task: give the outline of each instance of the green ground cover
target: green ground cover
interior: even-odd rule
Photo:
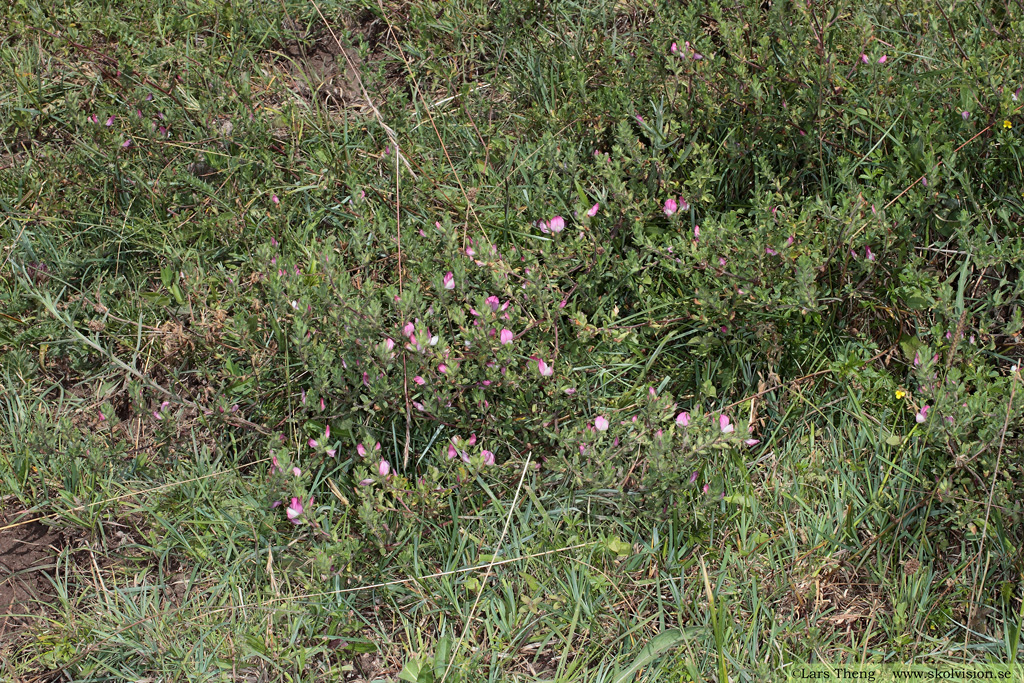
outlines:
[[[1024,258],[1024,9],[1019,2],[593,2],[518,0],[214,2],[210,0],[12,1],[0,22],[0,594],[0,679],[35,681],[768,681],[808,663],[1018,667],[1024,578],[1021,265]]]

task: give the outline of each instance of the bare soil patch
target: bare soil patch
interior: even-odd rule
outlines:
[[[48,577],[54,571],[56,558],[66,540],[61,533],[37,521],[27,521],[23,515],[0,515],[0,646],[12,640],[45,614],[47,604],[54,599],[53,585]]]
[[[294,22],[286,21],[284,28],[291,36],[277,51],[277,66],[287,74],[293,90],[300,96],[310,101],[319,100],[330,106],[362,109],[367,106],[360,83],[360,75],[358,71],[361,61],[356,49],[342,47],[327,30],[322,30],[314,33]]]

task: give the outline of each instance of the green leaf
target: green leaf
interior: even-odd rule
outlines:
[[[419,683],[419,678],[420,668],[419,663],[415,660],[409,660],[398,675],[399,679],[413,683]]]
[[[433,659],[433,670],[435,678],[439,680],[443,677],[450,657],[451,645],[451,639],[447,634],[438,640],[435,653]]]
[[[710,397],[717,397],[717,392],[716,388],[710,379],[705,379],[701,386],[701,389],[704,394]]]
[[[621,540],[617,535],[606,540],[605,547],[612,553],[619,557],[627,557],[632,551],[632,545]]]
[[[899,343],[904,356],[907,361],[912,361],[918,350],[924,344],[915,336],[904,335],[901,339]]]
[[[180,305],[184,304],[184,297],[178,285],[176,283],[171,285],[169,289],[177,302]]]
[[[737,493],[728,496],[724,498],[725,502],[736,504],[748,508],[752,507],[752,503],[749,497]]]
[[[670,629],[654,637],[648,644],[643,647],[638,655],[628,667],[621,672],[613,679],[613,683],[624,683],[632,681],[637,671],[649,666],[665,652],[676,645],[688,636],[679,629]]]
[[[170,297],[162,294],[151,292],[141,292],[140,296],[147,301],[157,306],[162,307],[169,306],[171,301]]]

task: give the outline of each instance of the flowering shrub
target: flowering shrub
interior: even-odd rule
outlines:
[[[989,127],[999,144],[990,154],[968,144],[981,126],[969,114],[987,107],[997,123],[1018,112],[1013,83],[939,113],[917,97],[913,63],[853,30],[829,49],[847,61],[845,79],[818,59],[813,21],[782,25],[774,14],[764,30],[790,65],[786,77],[763,65],[767,53],[739,30],[745,16],[719,12],[716,41],[684,35],[645,63],[636,98],[628,102],[599,88],[592,101],[569,98],[551,103],[554,118],[572,121],[604,103],[603,134],[569,146],[545,131],[534,144],[532,168],[522,190],[533,199],[512,217],[481,208],[481,215],[430,209],[433,183],[405,184],[406,202],[417,208],[397,225],[390,195],[395,150],[384,143],[380,188],[355,172],[345,177],[346,196],[321,212],[309,242],[267,240],[258,247],[237,292],[250,303],[234,320],[236,337],[249,356],[278,358],[260,376],[263,409],[303,460],[341,471],[365,499],[404,493],[430,507],[475,471],[498,473],[527,454],[546,473],[591,486],[636,490],[666,515],[694,493],[728,498],[747,476],[728,463],[754,446],[762,425],[718,424],[722,405],[750,394],[752,372],[779,381],[801,375],[824,328],[850,340],[860,349],[834,361],[837,375],[863,381],[872,376],[864,355],[904,339],[906,322],[877,316],[879,309],[908,312],[918,329],[959,328],[956,339],[942,340],[944,369],[907,399],[913,424],[954,451],[962,440],[988,444],[998,421],[973,384],[958,379],[981,359],[965,337],[989,335],[991,308],[968,316],[920,246],[925,238],[954,240],[982,269],[1009,253],[978,234],[960,202],[972,173],[999,184],[1022,145],[1010,126]],[[274,194],[270,200],[271,226],[303,210]],[[622,391],[609,393],[606,367],[618,362],[629,368]],[[858,128],[895,127],[898,144],[864,139]],[[664,26],[666,31],[698,21],[689,7]],[[939,419],[960,437],[934,435],[930,424]],[[539,44],[539,55],[558,61],[558,45]],[[908,383],[898,374],[874,380],[890,388]],[[898,118],[881,105],[895,96],[903,103]],[[658,389],[636,380],[640,374],[665,378]],[[644,358],[671,339],[672,354]],[[983,429],[974,409],[990,415]]]

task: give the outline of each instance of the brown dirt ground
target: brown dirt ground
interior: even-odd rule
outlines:
[[[47,575],[54,569],[56,557],[65,540],[61,534],[37,521],[26,522],[25,516],[11,515],[0,515],[0,649],[32,625],[46,610],[46,604],[53,599],[53,587]]]

